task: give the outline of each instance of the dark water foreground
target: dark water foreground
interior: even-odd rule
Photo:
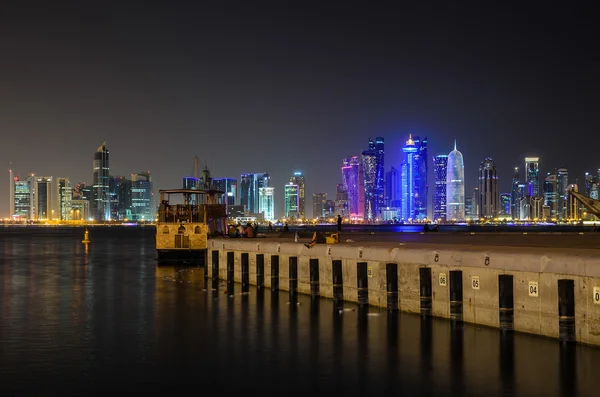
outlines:
[[[362,313],[355,305],[345,304],[346,311],[340,313],[329,300],[312,301],[305,295],[290,303],[288,292],[274,293],[252,289],[244,296],[238,284],[230,297],[223,283],[217,291],[205,291],[202,268],[155,267],[154,228],[90,228],[92,242],[86,254],[82,229],[37,228],[0,231],[0,395],[90,395],[113,392],[156,394],[186,393],[225,395],[305,395],[316,392],[349,395],[375,395],[381,393],[400,395],[546,396],[597,395],[600,363],[600,349],[583,346],[563,348],[557,341],[520,334],[504,337],[498,330],[465,325],[457,328],[442,320],[422,321],[419,316],[402,314],[392,315],[374,308]]]

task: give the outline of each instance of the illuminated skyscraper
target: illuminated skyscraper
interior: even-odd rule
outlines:
[[[500,204],[499,215],[507,216],[511,214],[511,193],[501,193],[500,196]]]
[[[347,193],[348,199],[349,215],[352,220],[363,220],[364,200],[364,185],[362,167],[361,163],[357,156],[344,158],[342,168],[342,175],[344,187]]]
[[[225,192],[226,198],[226,202],[227,206],[231,206],[236,204],[237,196],[237,180],[233,178],[214,178],[213,181],[213,185],[217,190]]]
[[[72,220],[72,203],[73,189],[70,182],[68,178],[64,177],[60,177],[56,179],[56,188],[55,197],[57,197],[57,214],[56,218],[62,220]]]
[[[525,166],[527,189],[527,195],[531,197],[540,197],[539,180],[539,157],[525,157]]]
[[[110,208],[110,198],[109,181],[110,177],[109,160],[109,151],[107,148],[105,143],[103,143],[94,155],[93,168],[92,204],[91,208],[93,220],[104,221],[110,220],[111,213]]]
[[[486,158],[481,164],[479,170],[479,217],[488,219],[497,217],[498,212],[498,198],[497,177],[495,164],[491,158]]]
[[[11,170],[11,190],[12,188],[11,196],[13,200],[10,207],[11,209],[10,218],[17,220],[28,220],[32,219],[33,211],[33,198],[34,176],[30,176],[24,180],[20,180],[18,176],[13,174]]]
[[[568,196],[567,190],[569,185],[568,180],[568,171],[565,167],[557,169],[557,188],[558,192],[557,211],[557,215],[559,219],[567,218],[566,211],[566,207],[567,194]]]
[[[428,191],[427,176],[428,172],[427,155],[427,137],[422,141],[416,136],[410,135],[403,149],[404,156],[401,167],[402,204],[401,217],[406,220],[407,219],[421,220],[427,218],[427,197]]]
[[[447,155],[439,155],[433,157],[433,167],[435,183],[433,206],[433,219],[436,221],[446,221],[447,217],[447,170],[449,158]]]
[[[302,219],[306,218],[305,207],[305,179],[304,175],[300,172],[294,172],[289,181],[293,184],[297,185],[299,192],[298,217]]]
[[[262,212],[264,216],[264,220],[269,221],[275,221],[274,210],[274,187],[260,187],[259,190],[259,195],[260,205]]]
[[[325,193],[314,193],[313,196],[313,218],[317,218],[324,217],[325,208],[325,204],[327,200],[327,194]]]
[[[448,156],[448,160],[446,189],[447,193],[447,202],[446,206],[447,212],[447,219],[450,220],[463,221],[465,218],[465,210],[464,206],[465,202],[464,177],[464,165],[462,153],[456,149],[456,141],[455,140],[454,149]]]
[[[285,187],[284,193],[285,199],[285,218],[299,218],[298,206],[299,208],[299,187],[291,182],[289,182]]]
[[[56,220],[59,214],[55,211],[56,203],[54,179],[52,176],[39,176],[34,177],[33,196],[33,220]]]
[[[385,203],[384,205],[392,207],[401,207],[401,191],[400,172],[396,168],[392,166],[389,172],[386,173],[385,181],[386,187],[386,192]]]
[[[384,204],[384,138],[378,136],[375,141],[369,138],[369,148],[362,153],[363,176],[365,189],[364,190],[365,197],[364,202],[364,217],[366,221],[372,222],[379,218],[380,210]]]
[[[520,211],[520,203],[519,180],[519,170],[517,166],[515,166],[514,171],[512,183],[511,196],[511,210],[512,220],[516,220],[520,219],[519,213]]]
[[[242,174],[240,182],[240,205],[244,205],[248,213],[258,214],[262,212],[260,207],[259,196],[259,189],[262,187],[270,187],[270,177],[268,173],[252,173],[250,174]]]
[[[343,183],[339,183],[336,187],[336,193],[335,206],[334,204],[335,210],[335,216],[339,215],[343,218],[349,218],[349,206],[348,195]]]
[[[153,185],[150,172],[141,172],[139,173],[131,174],[131,208],[132,220],[139,221],[152,221],[155,217],[153,193]]]
[[[544,206],[548,206],[550,213],[550,217],[554,218],[558,216],[557,210],[558,208],[559,195],[558,186],[557,180],[558,180],[556,171],[553,173],[548,173],[544,181]]]

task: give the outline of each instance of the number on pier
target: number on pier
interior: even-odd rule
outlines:
[[[479,290],[479,277],[477,276],[473,276],[472,279],[472,289]]]
[[[368,266],[367,269],[367,274],[368,278],[372,278],[373,274],[373,271],[372,266]]]
[[[530,281],[529,284],[529,296],[536,297],[538,297],[538,282],[536,281]]]
[[[447,282],[446,278],[446,274],[444,273],[440,273],[439,276],[439,285],[442,286],[446,286]]]

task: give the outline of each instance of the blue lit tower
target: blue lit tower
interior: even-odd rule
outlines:
[[[377,215],[384,206],[385,196],[385,185],[384,162],[384,137],[376,137],[374,149],[376,153],[377,160],[376,171],[376,178],[375,191],[377,199]],[[371,147],[371,141],[370,144]]]
[[[520,201],[521,197],[519,187],[520,182],[519,181],[519,168],[515,165],[512,183],[511,196],[511,210],[510,214],[512,215],[512,220],[520,220]]]
[[[550,216],[555,219],[558,215],[557,211],[558,209],[558,203],[559,197],[558,184],[557,171],[552,173],[548,173],[544,181],[544,206],[548,206],[550,210]]]
[[[540,197],[539,180],[539,157],[525,157],[525,167],[527,187],[527,196],[532,197]]]
[[[259,189],[265,187],[270,187],[270,177],[268,173],[250,173],[246,174],[241,174],[240,185],[240,205],[244,205],[247,211],[254,214],[258,214],[262,212],[260,206],[259,193]]]
[[[97,150],[94,155],[93,168],[92,212],[92,216],[95,220],[102,221],[110,220],[111,213],[110,210],[110,194],[109,185],[110,181],[109,158],[109,151],[106,146],[106,142],[104,142]]]
[[[453,151],[448,154],[448,167],[446,183],[447,199],[446,210],[447,208],[447,219],[451,220],[462,221],[465,219],[465,207],[464,172],[464,165],[462,153],[457,149],[455,140]]]
[[[427,176],[428,172],[427,155],[427,137],[422,141],[416,136],[409,135],[409,138],[403,148],[404,157],[401,165],[402,207],[401,213],[403,219],[421,220],[427,218],[427,197],[428,191]]]
[[[289,181],[298,186],[299,191],[299,195],[298,200],[299,201],[298,208],[298,218],[302,219],[306,218],[305,209],[305,179],[304,175],[300,172],[294,172]]]
[[[447,177],[448,155],[438,155],[433,157],[433,162],[435,185],[433,205],[433,219],[436,220],[446,221],[447,217]]]

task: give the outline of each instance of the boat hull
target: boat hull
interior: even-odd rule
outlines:
[[[157,250],[158,265],[176,265],[174,264],[204,266],[206,263],[207,250],[204,249],[200,250],[178,249],[166,249],[162,250]]]

